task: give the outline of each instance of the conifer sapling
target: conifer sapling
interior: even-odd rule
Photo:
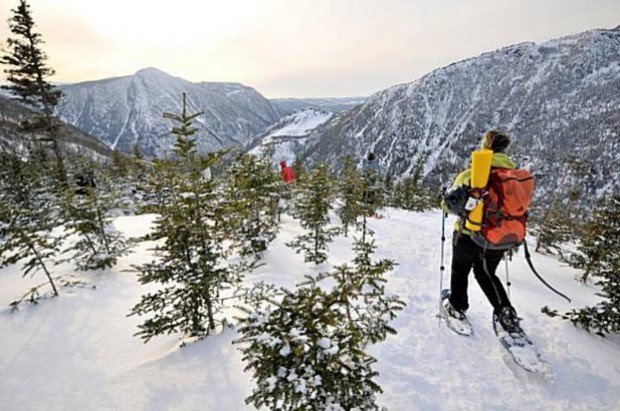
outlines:
[[[310,276],[293,291],[259,283],[247,293],[245,306],[239,307],[248,315],[241,320],[239,332],[242,336],[236,343],[240,344],[247,370],[251,370],[257,385],[246,401],[258,408],[263,406],[273,410],[324,409],[343,409],[377,410],[376,394],[382,390],[376,381],[377,372],[372,368],[376,361],[367,351],[367,346],[384,340],[387,335],[397,332],[388,324],[405,305],[398,297],[386,295],[384,274],[393,267],[393,262],[386,260],[374,262],[370,259],[375,244],[358,240],[355,247],[356,255],[353,266],[344,265],[314,277]]]
[[[166,113],[165,117],[175,122],[172,132],[176,137],[174,152],[175,160],[157,161],[157,176],[152,182],[157,193],[158,202],[153,209],[159,216],[155,222],[155,228],[147,238],[160,241],[154,249],[156,260],[137,267],[139,281],[144,284],[158,283],[163,286],[156,291],[143,296],[140,302],[133,308],[131,315],[149,315],[137,334],[146,341],[156,335],[174,333],[181,333],[184,337],[199,339],[214,331],[218,324],[226,325],[226,319],[218,317],[225,305],[225,293],[238,285],[247,266],[242,263],[232,264],[225,261],[232,251],[224,241],[226,221],[226,206],[221,202],[215,179],[202,179],[202,169],[212,166],[221,159],[223,153],[212,154],[202,157],[196,153],[194,135],[196,131],[190,123],[200,113],[188,114],[186,98],[184,94],[181,114]]]
[[[299,253],[303,251],[305,261],[320,264],[327,260],[327,254],[328,244],[339,231],[337,227],[330,227],[329,212],[332,208],[335,194],[334,183],[329,176],[326,165],[318,165],[305,179],[298,184],[295,193],[295,203],[296,215],[299,219],[302,227],[306,230],[304,234],[297,236],[294,241],[287,244]]]

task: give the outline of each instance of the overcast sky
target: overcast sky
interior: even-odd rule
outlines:
[[[131,74],[141,68],[152,66],[191,81],[236,81],[253,87],[268,97],[364,96],[395,84],[411,81],[438,67],[508,45],[526,41],[539,42],[595,28],[612,28],[620,25],[620,0],[246,0],[30,0],[33,16],[46,43],[45,49],[56,72],[55,82],[75,82]],[[9,34],[6,21],[18,0],[0,0],[0,38],[3,43]]]

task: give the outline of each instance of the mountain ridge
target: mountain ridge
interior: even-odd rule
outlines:
[[[195,120],[194,124],[198,128],[197,145],[200,151],[210,151],[234,145],[242,145],[269,125],[277,121],[280,117],[269,101],[253,88],[237,83],[192,82],[169,74],[149,66],[130,75],[58,86],[65,95],[56,111],[61,119],[100,139],[106,145],[127,152],[136,144],[149,156],[164,156],[171,148],[174,142],[170,135],[171,123],[163,118],[163,112],[180,112],[181,95],[186,92],[189,112],[205,112]]]
[[[145,67],[129,75],[58,85],[65,95],[57,110],[60,119],[96,137],[110,148],[128,152],[136,143],[147,156],[164,156],[170,149],[174,141],[170,136],[170,124],[160,116],[162,112],[180,111],[180,96],[185,91],[191,111],[203,111],[204,115],[196,118],[198,149],[203,152],[231,146],[246,146],[280,120],[288,115],[308,109],[328,111],[336,113],[344,111],[363,102],[366,97],[328,98],[284,98],[268,99],[255,89],[238,82],[214,82],[204,81],[194,82],[172,75],[154,67]]]
[[[483,133],[493,128],[502,129],[515,138],[511,153],[521,164],[537,171],[542,189],[549,190],[561,180],[561,174],[554,165],[576,160],[587,163],[595,177],[589,179],[584,194],[598,195],[620,184],[620,173],[611,165],[620,160],[614,141],[618,141],[620,98],[613,90],[620,90],[620,32],[598,29],[540,43],[527,42],[505,47],[457,62],[435,70],[411,82],[393,86],[370,96],[365,103],[335,117],[309,136],[309,140],[317,141],[301,155],[310,161],[326,161],[337,166],[339,157],[346,154],[362,159],[368,151],[374,150],[385,173],[398,178],[410,176],[418,159],[423,159],[425,182],[435,186],[446,185],[455,173],[467,166],[470,151],[475,149]],[[570,184],[579,184],[575,176]],[[607,184],[604,175],[613,183]]]

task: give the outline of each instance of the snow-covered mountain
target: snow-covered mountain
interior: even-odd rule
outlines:
[[[162,155],[171,147],[174,141],[170,134],[171,123],[162,116],[162,112],[180,112],[182,93],[186,93],[190,113],[203,112],[194,123],[199,130],[197,136],[199,150],[206,151],[233,145],[242,145],[265,128],[278,120],[280,116],[270,102],[254,89],[237,83],[194,83],[165,73],[155,68],[148,68],[137,71],[134,75],[60,86],[65,95],[58,109],[59,115],[63,120],[98,138],[110,147],[125,151],[137,144],[147,155]]]
[[[26,152],[26,146],[21,142],[25,141],[23,132],[19,131],[19,123],[36,114],[32,110],[25,106],[10,98],[8,94],[4,93],[0,95],[0,150],[15,150],[19,153]],[[95,159],[108,158],[113,151],[96,139],[84,133],[80,130],[70,125],[64,125],[60,130],[59,136],[61,144],[70,152],[83,154]]]
[[[508,47],[438,69],[413,82],[395,86],[373,95],[362,105],[341,114],[310,135],[316,142],[305,154],[309,159],[337,164],[340,156],[348,154],[361,158],[370,150],[374,150],[384,171],[398,177],[410,175],[419,158],[424,158],[426,180],[437,184],[442,180],[446,183],[456,171],[467,165],[469,152],[476,147],[483,133],[492,128],[505,129],[514,139],[510,152],[519,163],[532,169],[538,177],[538,194],[553,192],[570,172],[567,163],[576,157],[587,170],[588,179],[580,179],[579,189],[596,196],[620,188],[620,30],[610,30],[594,30],[539,44],[525,43]]]
[[[363,103],[368,97],[349,97],[347,98],[275,98],[270,100],[280,114],[284,116],[302,110],[310,108],[338,113],[350,109]]]
[[[306,109],[288,115],[270,127],[260,136],[251,142],[248,148],[249,152],[259,155],[263,153],[265,149],[273,149],[273,158],[279,161],[284,160],[290,163],[295,160],[296,154],[304,151],[311,142],[307,138],[310,132],[325,123],[332,118],[333,114],[328,111],[313,109]]]

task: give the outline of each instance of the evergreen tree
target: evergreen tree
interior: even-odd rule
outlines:
[[[0,266],[10,265],[21,262],[22,273],[24,276],[42,271],[46,276],[54,296],[58,296],[58,290],[50,271],[50,266],[60,251],[64,236],[50,233],[57,223],[59,211],[54,198],[46,187],[48,183],[42,175],[38,174],[32,164],[25,161],[14,154],[3,154],[2,159],[3,165],[0,181],[3,204],[0,213],[2,217],[4,230],[4,239],[0,243]]]
[[[138,144],[134,144],[132,148],[131,162],[130,162],[132,173],[137,174],[138,176],[142,175],[148,171],[153,171],[153,164],[145,159],[143,154]]]
[[[274,172],[268,159],[266,158],[259,159],[249,154],[243,154],[236,157],[229,170],[228,195],[232,204],[236,204],[234,239],[238,244],[241,256],[253,255],[258,259],[267,248],[269,243],[275,238],[279,229],[277,215],[277,204],[274,200],[278,195],[281,185],[279,175]]]
[[[328,174],[327,167],[323,164],[317,166],[304,180],[297,184],[295,199],[296,215],[299,219],[302,226],[307,232],[296,237],[294,241],[287,244],[299,253],[304,251],[304,258],[306,262],[322,263],[326,261],[328,244],[339,231],[336,227],[329,227],[330,220],[329,215],[335,195],[334,183]]]
[[[295,158],[291,167],[294,173],[295,173],[297,183],[298,182],[303,181],[306,175],[307,174],[302,161],[300,158]]]
[[[194,135],[196,131],[190,123],[200,113],[188,114],[186,99],[184,94],[181,115],[166,113],[165,117],[175,122],[172,132],[176,137],[174,152],[176,159],[157,162],[156,179],[152,180],[159,202],[153,209],[159,216],[155,223],[155,229],[147,238],[161,241],[154,249],[156,260],[137,267],[139,281],[144,284],[159,283],[163,286],[157,291],[143,296],[140,302],[133,308],[131,315],[152,315],[139,328],[138,335],[147,341],[155,335],[180,332],[186,337],[201,338],[213,331],[218,323],[224,325],[226,320],[218,317],[225,305],[224,293],[229,289],[238,285],[247,266],[229,264],[225,261],[231,251],[224,241],[225,230],[226,206],[220,202],[215,179],[203,179],[201,173],[205,167],[210,167],[220,160],[224,153],[213,154],[202,157],[196,153]]]
[[[134,160],[139,162],[140,161],[144,159],[144,157],[138,144],[134,144],[132,148],[132,151]]]
[[[127,176],[129,172],[128,165],[129,160],[116,149],[115,148],[112,154],[111,161],[112,170],[114,171],[114,175],[120,178],[128,177]]]
[[[9,179],[11,176],[12,162],[19,158],[13,153],[0,151],[0,243],[8,232],[8,228],[11,220],[11,212],[12,206],[11,201],[12,193],[8,191],[9,183]]]
[[[388,324],[405,305],[397,296],[388,296],[385,292],[385,273],[392,269],[394,263],[386,259],[375,263],[370,259],[375,244],[358,240],[355,247],[356,255],[353,266],[344,265],[314,277],[306,276],[307,280],[292,291],[259,283],[246,295],[246,306],[240,308],[248,315],[241,319],[240,333],[242,337],[237,341],[248,369],[252,370],[257,386],[245,401],[259,408],[263,406],[273,410],[308,410],[341,409],[377,410],[376,393],[383,392],[375,380],[378,373],[373,369],[376,359],[367,352],[368,346],[384,340],[389,335],[397,332]]]
[[[420,158],[417,162],[412,176],[405,178],[398,183],[394,190],[393,203],[394,206],[408,210],[415,211],[424,211],[432,207],[433,202],[433,198],[428,189],[422,184],[423,174],[424,158]]]
[[[408,177],[399,182],[395,189],[393,204],[396,207],[414,211],[424,211],[430,209],[434,200],[428,190],[419,184],[414,177]]]
[[[602,202],[597,207],[589,218],[582,224],[576,227],[577,250],[570,255],[569,264],[573,267],[584,271],[580,281],[586,283],[591,273],[598,270],[601,263],[604,259],[608,251],[601,246],[605,240],[604,234],[609,223],[607,220],[607,210]]]
[[[66,220],[65,225],[69,234],[75,234],[78,239],[66,252],[74,251],[71,259],[76,265],[79,270],[95,270],[108,268],[115,265],[119,257],[127,253],[129,247],[121,234],[112,227],[112,212],[122,208],[120,194],[104,179],[94,180],[94,164],[86,165],[86,172],[83,168],[77,175],[87,183],[73,193],[68,193],[65,206]]]
[[[361,202],[364,188],[362,178],[360,172],[356,167],[351,156],[345,156],[342,161],[343,166],[340,180],[338,186],[340,196],[342,201],[342,205],[338,212],[340,218],[343,226],[344,235],[347,236],[349,226],[355,226],[357,221],[358,217],[364,214],[364,208]]]
[[[581,187],[585,181],[591,178],[588,166],[579,159],[571,158],[568,162],[568,171],[563,174],[553,195],[552,200],[544,215],[537,218],[536,208],[533,213],[537,238],[536,251],[557,254],[564,262],[569,262],[571,257],[566,255],[566,244],[577,241],[577,233],[580,228],[577,222],[583,220],[584,216],[575,206],[583,194]]]
[[[600,280],[596,283],[602,287],[599,295],[604,299],[599,304],[568,312],[564,314],[558,314],[557,310],[552,310],[547,307],[542,308],[544,312],[551,316],[558,316],[581,326],[588,331],[593,331],[600,335],[620,332],[620,271],[620,213],[620,196],[616,195],[610,199],[609,203],[605,207],[594,214],[593,226],[595,227],[590,239],[581,246],[581,250],[587,257],[583,266],[593,276]]]
[[[575,231],[578,227],[573,222],[569,214],[564,209],[560,208],[550,213],[546,214],[538,224],[535,224],[535,230],[538,234],[537,239],[536,251],[551,254],[557,254],[561,258],[567,260],[564,256],[564,248],[566,244],[573,240],[575,235]]]
[[[383,184],[385,196],[384,203],[389,206],[393,206],[396,186],[395,185],[393,176],[389,173],[385,176]]]
[[[56,158],[56,166],[57,178],[65,186],[67,182],[67,178],[63,155],[59,144],[58,133],[60,123],[54,118],[54,110],[61,97],[61,92],[46,79],[54,75],[54,70],[47,65],[47,56],[40,46],[44,43],[41,35],[35,31],[35,24],[31,14],[30,7],[26,0],[20,0],[18,6],[12,10],[13,15],[9,18],[9,26],[13,37],[8,37],[6,52],[0,58],[0,63],[9,67],[3,70],[7,75],[8,84],[1,86],[16,96],[24,103],[29,105],[42,114],[21,124],[24,131],[41,131],[45,133],[45,141],[50,142]]]
[[[144,184],[146,178],[145,174],[146,168],[145,164],[139,165],[135,163],[133,158],[123,154],[117,150],[113,151],[110,161],[105,164],[106,168],[99,168],[98,174],[106,193],[112,194],[116,203],[116,208],[126,214],[137,214],[147,204],[150,198],[146,189],[148,185]]]

